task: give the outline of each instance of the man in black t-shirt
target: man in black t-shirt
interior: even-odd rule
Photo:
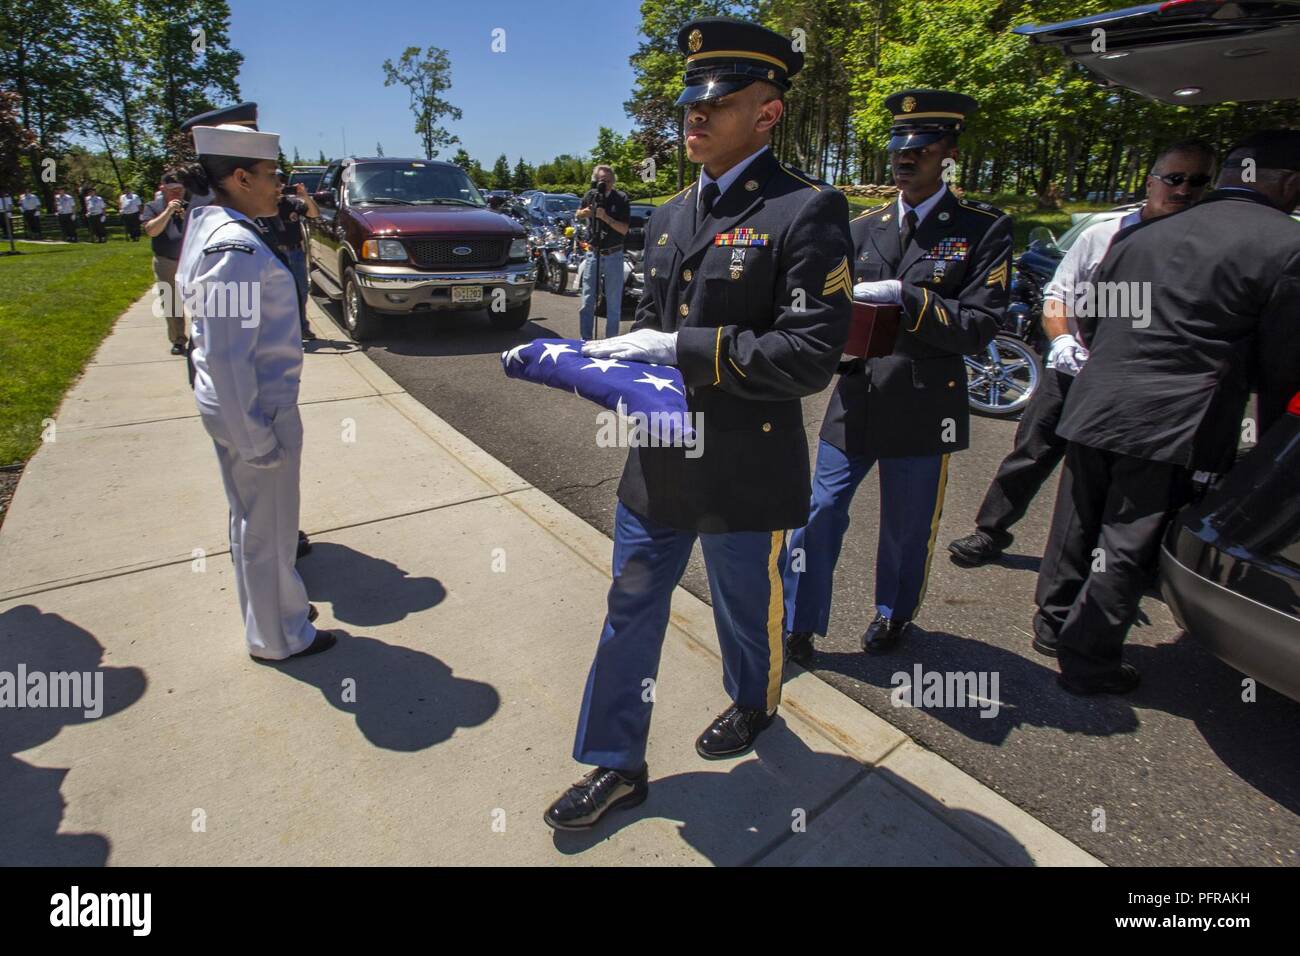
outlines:
[[[266,235],[274,250],[281,253],[294,275],[298,291],[300,323],[304,342],[317,338],[306,321],[305,306],[308,295],[308,277],[301,222],[302,217],[315,218],[319,217],[319,209],[302,183],[297,183],[290,189],[287,184],[287,176],[282,170],[278,174],[282,189],[278,215],[274,217],[264,217],[256,220],[258,226]]]
[[[626,194],[615,188],[615,175],[610,166],[601,164],[593,170],[594,188],[588,191],[575,215],[579,219],[595,219],[591,225],[599,237],[598,252],[589,252],[582,266],[581,283],[580,332],[584,341],[593,338],[597,290],[597,274],[592,265],[598,263],[603,282],[607,309],[606,337],[618,336],[624,281],[624,264],[623,245],[630,221],[630,203]]]

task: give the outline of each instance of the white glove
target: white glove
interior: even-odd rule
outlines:
[[[901,281],[893,279],[857,283],[853,288],[854,299],[863,302],[875,304],[901,304]]]
[[[273,451],[261,456],[247,459],[244,462],[251,467],[262,469],[273,469],[278,467],[283,463],[285,456],[282,446],[277,446]]]
[[[1072,334],[1066,333],[1054,338],[1051,343],[1046,363],[1047,367],[1072,375],[1077,375],[1089,357],[1089,352]]]
[[[635,361],[665,365],[675,365],[677,333],[667,333],[652,329],[641,329],[623,335],[587,342],[582,347],[582,354],[588,357]]]

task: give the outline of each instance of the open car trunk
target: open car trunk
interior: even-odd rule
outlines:
[[[1185,105],[1289,99],[1300,95],[1300,0],[1171,0],[1161,3],[1151,3],[1055,24],[1018,26],[1013,31],[1037,43],[1059,46],[1066,56],[1085,67],[1102,85],[1127,88],[1166,104]]]

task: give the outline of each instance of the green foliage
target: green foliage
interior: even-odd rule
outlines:
[[[491,175],[491,188],[498,189],[510,189],[511,173],[507,157],[502,153],[497,159],[494,165]]]
[[[525,190],[533,188],[534,181],[533,170],[521,156],[512,175],[510,188],[517,190]]]

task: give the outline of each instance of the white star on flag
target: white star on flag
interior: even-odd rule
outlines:
[[[544,345],[544,354],[538,364],[548,358],[554,362],[558,362],[558,356],[566,352],[577,352],[574,348],[566,343],[553,343]]]
[[[666,388],[677,394],[682,394],[679,390],[674,387],[671,379],[657,377],[647,372],[644,376],[636,381],[638,383],[644,383],[653,385],[658,393]]]
[[[521,356],[522,351],[528,348],[534,343],[531,342],[516,346],[502,355],[508,366],[510,362],[517,361],[523,364]]]
[[[621,363],[614,359],[607,359],[591,358],[589,365],[583,366],[582,370],[594,368],[599,368],[602,372],[606,372],[611,368],[626,368],[631,367]]]

